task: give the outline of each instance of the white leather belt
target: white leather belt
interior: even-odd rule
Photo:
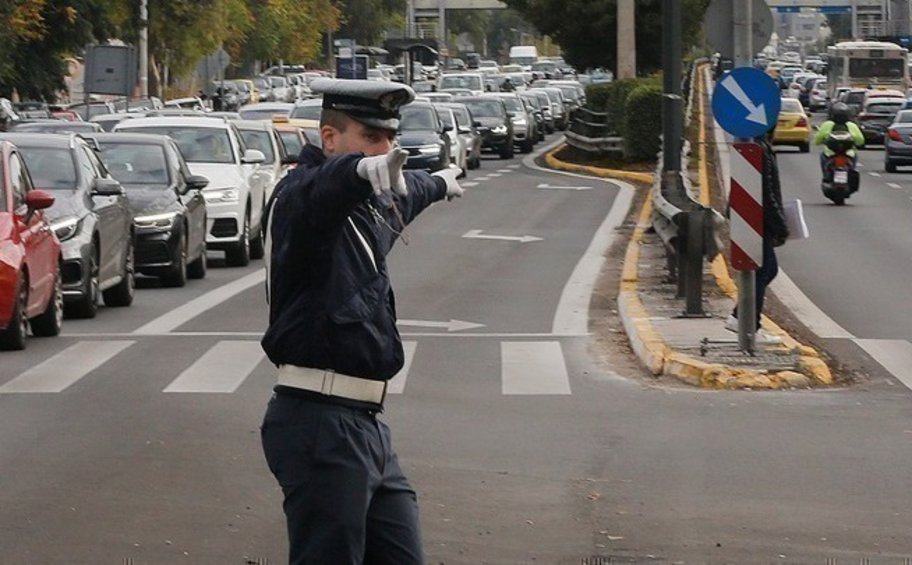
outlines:
[[[316,392],[329,396],[383,405],[387,382],[350,376],[338,373],[331,370],[324,370],[288,365],[279,365],[278,384],[294,388]]]

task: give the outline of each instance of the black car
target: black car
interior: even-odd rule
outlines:
[[[432,171],[442,170],[450,165],[450,152],[449,141],[445,135],[450,126],[445,126],[440,120],[434,107],[428,102],[417,101],[403,106],[400,110],[401,115],[398,142],[402,148],[408,150],[409,155],[404,168],[411,169],[422,169]]]
[[[483,95],[471,97],[460,97],[453,101],[467,105],[475,121],[475,125],[482,137],[482,149],[497,152],[503,160],[514,157],[514,145],[513,124],[502,99],[495,95]]]
[[[178,287],[184,286],[188,278],[204,278],[206,274],[206,203],[201,191],[209,183],[207,178],[191,174],[176,144],[167,136],[147,134],[107,133],[93,136],[97,144],[103,161],[112,174],[125,188],[132,213],[135,237],[135,268],[139,273],[160,277],[163,286]]]
[[[56,202],[46,213],[61,244],[64,303],[66,316],[89,318],[96,316],[98,295],[102,293],[106,306],[128,306],[132,303],[135,289],[133,231],[132,216],[123,186],[110,174],[89,143],[79,136],[13,132],[0,135],[0,139],[11,141],[20,149],[33,178],[34,186],[52,193]]]
[[[865,138],[865,144],[883,144],[887,129],[894,120],[897,113],[902,107],[905,101],[904,99],[882,98],[874,98],[864,105],[862,112],[857,116],[856,120]]]

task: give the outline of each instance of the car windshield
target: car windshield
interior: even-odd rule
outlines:
[[[452,89],[458,88],[479,91],[483,90],[483,86],[481,77],[477,75],[445,75],[440,78],[439,90]]]
[[[579,98],[579,93],[577,89],[572,86],[569,85],[565,86],[557,86],[563,93],[564,97],[575,101]]]
[[[303,144],[298,133],[291,131],[283,131],[278,132],[289,155],[298,155],[303,148]]]
[[[865,91],[860,91],[856,92],[850,92],[845,95],[845,99],[844,101],[848,104],[860,104],[864,99],[865,95]]]
[[[468,100],[464,102],[469,108],[475,117],[504,117],[505,113],[503,104],[497,101],[491,100]]]
[[[192,163],[234,163],[234,156],[227,130],[214,128],[179,126],[158,126],[150,127],[132,128],[128,131],[165,135],[171,137],[178,146],[186,161]]]
[[[275,115],[287,115],[289,114],[288,110],[280,108],[261,108],[250,108],[246,109],[242,108],[238,112],[242,119],[247,120],[264,120],[271,121]]]
[[[796,99],[788,98],[790,99],[782,99],[781,108],[781,113],[803,113],[803,109],[801,103]]]
[[[512,97],[504,97],[503,100],[508,112],[523,112],[524,109],[521,102],[518,98]]]
[[[463,108],[455,108],[452,110],[458,124],[466,126],[471,125],[471,121],[468,114],[467,110]]]
[[[32,178],[35,188],[54,190],[75,190],[77,182],[76,169],[71,155],[68,149],[45,147],[20,147],[21,151]]]
[[[275,155],[272,144],[270,140],[270,133],[262,130],[242,130],[240,132],[242,138],[247,148],[261,151],[265,157],[264,163],[271,164],[275,162]]]
[[[300,105],[295,107],[292,111],[289,117],[291,119],[298,119],[319,120],[322,112],[322,104],[309,104],[307,105]]]
[[[866,109],[866,113],[889,114],[894,114],[902,108],[903,102],[876,102],[868,105]]]
[[[430,130],[436,129],[436,121],[434,118],[434,112],[432,108],[425,106],[414,106],[410,107],[406,106],[401,109],[400,128],[401,131]]]
[[[102,159],[112,175],[128,189],[132,186],[141,185],[158,185],[165,186],[170,185],[169,172],[163,146],[152,144],[120,143],[107,142],[101,145],[101,153]]]
[[[448,109],[438,109],[437,113],[440,120],[442,122],[446,125],[451,127],[455,127],[453,115]]]

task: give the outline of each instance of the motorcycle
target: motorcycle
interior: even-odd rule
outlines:
[[[826,161],[824,175],[821,186],[824,196],[837,205],[844,205],[845,200],[858,190],[860,181],[860,174],[855,170],[854,159],[847,154],[854,146],[854,141],[851,134],[847,131],[833,131],[826,140],[826,147],[833,151],[833,155]]]

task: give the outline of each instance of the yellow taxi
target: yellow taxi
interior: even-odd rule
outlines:
[[[782,98],[781,107],[773,137],[773,144],[778,145],[790,145],[799,147],[801,153],[808,153],[810,148],[811,126],[807,115],[799,100],[792,98]]]

